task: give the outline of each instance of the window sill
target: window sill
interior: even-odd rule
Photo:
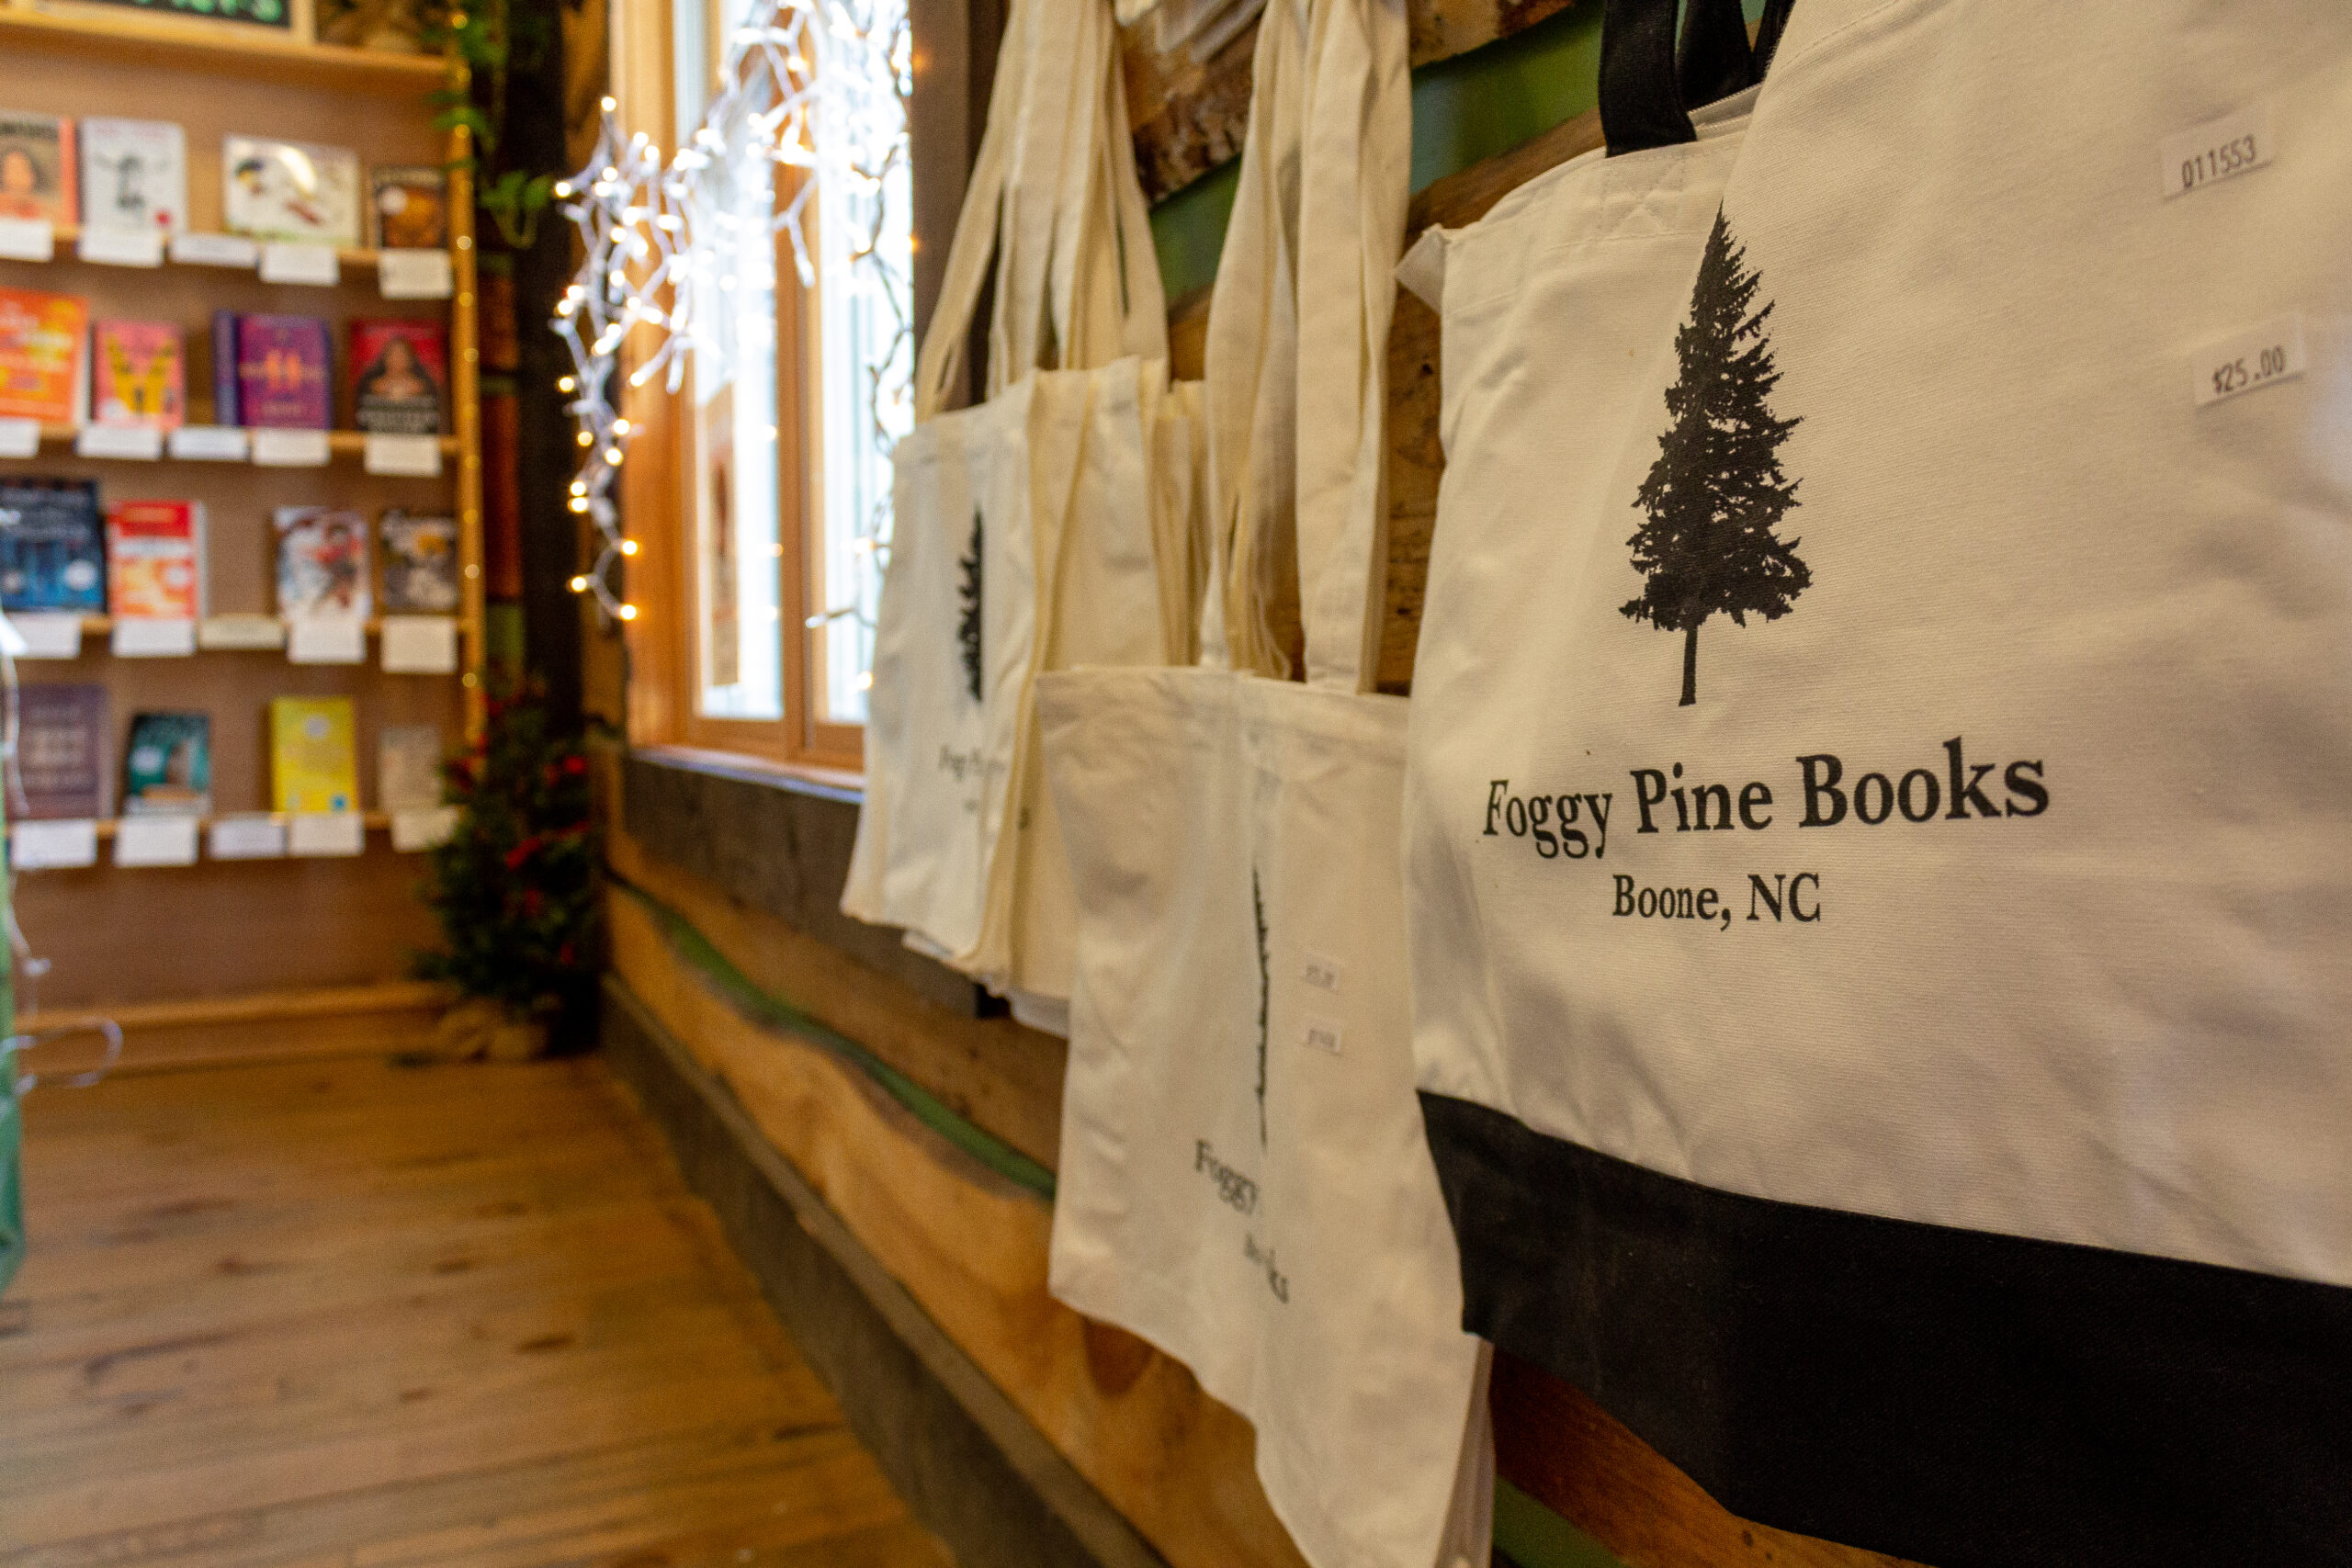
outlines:
[[[680,745],[632,747],[630,755],[659,766],[764,785],[855,806],[863,805],[863,776],[858,772],[814,765],[782,762],[745,753]]]

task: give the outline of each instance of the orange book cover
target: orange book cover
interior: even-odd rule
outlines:
[[[199,502],[147,500],[117,502],[108,508],[109,607],[115,617],[126,619],[198,619],[203,615],[204,556],[203,510]]]
[[[33,419],[53,423],[75,423],[89,318],[85,299],[74,296],[0,287],[0,417]]]

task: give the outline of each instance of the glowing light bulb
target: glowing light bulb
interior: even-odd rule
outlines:
[[[618,547],[622,555],[626,557],[633,557],[637,555],[639,547],[638,542],[633,539],[626,538],[620,541]]]
[[[874,678],[872,671],[861,671],[856,682],[857,689],[863,691],[871,689]]]
[[[584,447],[593,446],[594,438],[592,433],[582,431],[578,434],[576,438],[578,445]]]
[[[604,112],[610,113],[616,109],[616,100],[608,95],[601,98],[601,107]]]
[[[616,434],[625,436],[631,433],[632,427],[630,421],[626,416],[615,419],[613,427]]]
[[[623,604],[616,612],[619,618],[625,621],[632,621],[638,617],[638,608],[634,604]]]
[[[575,378],[570,376],[566,376],[559,378],[557,385],[559,390],[567,394],[576,390],[577,385]]]
[[[584,496],[575,495],[568,502],[569,509],[575,513],[585,513],[589,509],[589,503]]]
[[[570,590],[576,593],[584,592],[589,586],[588,580],[585,576],[576,575],[570,580]]]

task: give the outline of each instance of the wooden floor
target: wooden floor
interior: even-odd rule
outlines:
[[[25,1102],[29,1260],[0,1303],[0,1565],[143,1564],[667,1568],[734,1563],[797,1568],[938,1568],[947,1555],[911,1522],[650,1131],[597,1064],[402,1066],[353,1059],[144,1073],[82,1090],[41,1088]]]

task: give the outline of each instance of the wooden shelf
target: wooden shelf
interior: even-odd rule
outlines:
[[[82,235],[79,224],[64,223],[52,226],[56,253],[49,264],[30,263],[21,265],[81,264],[75,250]],[[349,271],[371,272],[380,268],[382,251],[365,247],[336,247],[339,268]],[[170,256],[168,239],[163,265],[166,266],[188,266],[209,271],[243,271],[243,267],[221,267],[209,263],[178,263]],[[257,246],[265,246],[273,242],[251,236],[226,235],[222,238],[249,239]],[[5,19],[11,14],[0,7],[0,38],[5,38]],[[447,301],[402,301],[394,302],[443,303]],[[287,287],[312,287],[308,285],[283,285]],[[104,262],[86,265],[111,265]]]
[[[364,456],[368,432],[335,430],[327,433],[330,456],[336,458],[356,458]],[[40,443],[44,446],[74,447],[78,428],[67,425],[43,425]],[[157,462],[177,462],[234,467],[234,463],[223,463],[220,459],[174,458],[167,449],[157,459],[95,457],[82,460],[138,463]],[[460,450],[458,439],[453,435],[438,436],[438,446],[445,458],[457,456]],[[385,478],[447,479],[447,470],[440,476],[379,475]],[[249,458],[243,460],[246,466],[254,466]]]
[[[287,823],[293,814],[279,812],[216,813],[197,818],[200,828],[207,829],[219,820],[266,816],[275,822]],[[360,813],[368,830],[389,830],[391,825],[391,812],[371,810]],[[103,840],[116,837],[120,818],[97,818],[96,822],[96,836]],[[17,823],[8,823],[3,830],[12,836]],[[303,858],[300,857],[265,857],[269,858]]]
[[[0,51],[43,49],[90,56],[122,64],[222,73],[311,88],[422,96],[443,85],[448,69],[442,58],[304,42],[246,25],[136,14],[117,16],[0,3]]]
[[[114,617],[107,615],[85,615],[79,618],[84,636],[110,634],[114,625]],[[282,652],[282,645],[266,647],[199,649],[199,652]],[[364,629],[368,636],[379,636],[382,629],[384,617],[372,615],[364,620]],[[424,617],[447,617],[450,612],[401,612]],[[43,613],[20,611],[18,615],[36,615]],[[267,612],[251,612],[257,615],[267,615]]]

